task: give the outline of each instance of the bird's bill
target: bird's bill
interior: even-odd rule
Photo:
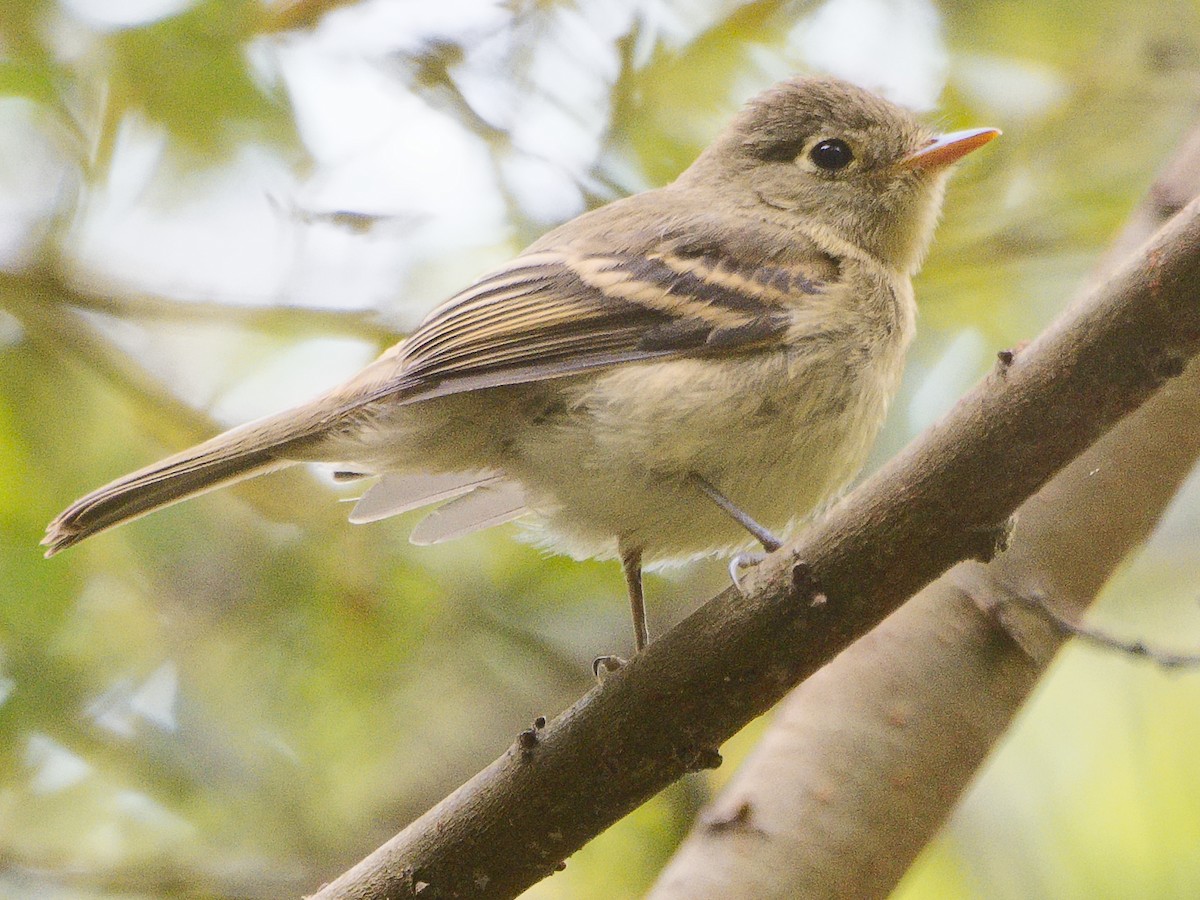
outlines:
[[[903,159],[900,164],[902,168],[917,169],[936,169],[952,164],[974,150],[986,144],[1001,134],[1000,130],[993,128],[980,128],[960,131],[937,136],[923,147]]]

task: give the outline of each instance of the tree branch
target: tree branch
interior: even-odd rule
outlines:
[[[1172,378],[1200,346],[1200,204],[1191,204],[1163,229],[1138,258],[965,397],[952,413],[793,542],[767,559],[750,580],[745,597],[731,588],[713,599],[541,731],[525,739],[354,868],[320,891],[318,897],[512,896],[549,873],[583,843],[684,773],[718,763],[717,746],[933,579],[963,558],[989,559],[998,547],[1011,512],[1057,471]]]
[[[259,33],[268,34],[294,30],[314,29],[326,15],[338,9],[355,4],[359,0],[278,0],[263,9],[258,29]]]
[[[0,274],[0,308],[10,313],[47,358],[56,359],[62,366],[83,366],[112,384],[118,393],[130,400],[142,417],[143,430],[168,446],[186,446],[205,439],[223,428],[212,417],[181,400],[131,356],[122,351],[72,307],[88,305],[80,294],[47,269],[26,275]],[[295,509],[276,486],[253,480],[237,485],[234,490],[270,520],[289,521]],[[340,512],[331,506],[326,512],[310,512],[308,526],[316,528],[323,515],[325,523],[343,522]],[[70,415],[63,415],[64,422],[70,421]]]

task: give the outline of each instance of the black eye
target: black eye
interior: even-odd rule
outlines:
[[[854,156],[848,144],[837,138],[820,140],[809,152],[809,158],[817,167],[830,171],[836,171],[844,168],[853,160]]]

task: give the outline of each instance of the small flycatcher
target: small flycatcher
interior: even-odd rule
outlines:
[[[638,651],[648,641],[641,585],[642,566],[778,544],[770,529],[784,530],[844,489],[862,465],[899,381],[916,314],[911,283],[929,244],[951,164],[1000,134],[990,127],[937,136],[906,111],[863,89],[829,78],[794,78],[756,96],[675,183],[591,211],[546,234],[523,253],[436,308],[414,332],[349,381],[304,405],[237,428],[102,487],[74,503],[48,526],[47,557],[111,526],[217,487],[298,462],[331,462],[347,475],[382,475],[356,505],[350,520],[361,523],[440,503],[411,534],[414,544],[434,543],[519,518],[527,520],[545,545],[575,557],[620,558],[628,582]]]

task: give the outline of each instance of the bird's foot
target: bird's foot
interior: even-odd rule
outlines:
[[[743,570],[757,566],[765,559],[767,554],[763,552],[756,551],[739,553],[732,558],[729,565],[729,572],[731,580],[740,593],[745,594],[746,590],[742,582]]]
[[[597,682],[602,684],[607,677],[623,668],[628,663],[625,659],[619,656],[613,655],[600,656],[593,660],[592,667],[594,676]]]

